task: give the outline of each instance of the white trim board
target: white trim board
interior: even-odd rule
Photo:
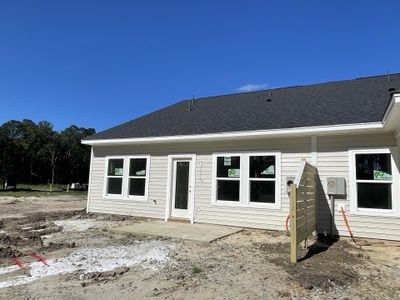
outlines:
[[[217,133],[173,136],[154,137],[134,138],[99,139],[97,140],[83,140],[82,143],[89,145],[112,145],[135,144],[161,143],[176,142],[199,141],[219,141],[241,139],[250,139],[259,138],[280,137],[301,136],[330,134],[352,133],[373,132],[377,132],[383,130],[384,128],[381,122],[372,122],[370,123],[362,123],[354,124],[336,125],[318,126],[302,127],[283,129],[259,130]]]
[[[382,125],[386,125],[387,122],[390,117],[391,113],[393,112],[393,108],[394,106],[399,104],[400,102],[400,93],[394,93],[385,112],[382,123],[384,124]]]
[[[311,161],[313,165],[314,166],[316,167],[318,163],[318,143],[317,136],[311,136]]]
[[[93,147],[91,147],[90,165],[89,170],[88,188],[87,201],[87,203],[86,212],[89,213],[90,205],[91,188],[92,184],[92,167],[93,163],[94,155]]]

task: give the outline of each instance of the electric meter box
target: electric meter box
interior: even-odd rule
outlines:
[[[346,185],[345,178],[341,177],[328,177],[327,180],[327,193],[331,195],[346,195]]]

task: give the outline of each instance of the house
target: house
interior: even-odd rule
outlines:
[[[169,219],[181,218],[195,222],[219,224],[284,231],[285,220],[289,212],[289,197],[286,183],[295,176],[302,161],[306,161],[318,168],[318,207],[317,224],[319,232],[329,231],[348,236],[339,208],[344,207],[354,236],[396,240],[400,240],[400,181],[399,177],[400,123],[400,74],[386,75],[260,91],[186,100],[86,138],[82,142],[92,147],[88,200],[87,208],[89,212],[107,213]],[[345,192],[341,195],[327,195],[327,178],[345,179]]]

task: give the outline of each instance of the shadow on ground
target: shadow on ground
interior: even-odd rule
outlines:
[[[265,257],[267,261],[284,268],[286,272],[302,286],[307,289],[323,290],[327,290],[335,286],[340,286],[344,287],[354,283],[358,280],[359,276],[357,272],[357,268],[364,257],[363,250],[357,248],[351,244],[346,240],[336,239],[328,237],[320,237],[307,249],[302,249],[299,246],[299,260],[297,264],[290,264],[290,243],[260,244],[261,251],[265,252]]]
[[[319,236],[317,240],[309,247],[308,247],[306,255],[305,255],[299,259],[298,258],[298,262],[301,262],[311,258],[312,257],[326,251],[335,243],[339,241],[339,237],[334,237],[326,236],[328,237],[323,236]]]

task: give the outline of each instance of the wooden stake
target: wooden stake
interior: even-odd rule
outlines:
[[[291,251],[290,260],[292,264],[298,263],[297,262],[298,253],[297,234],[297,189],[295,184],[291,184],[290,203],[290,225],[291,247]]]

